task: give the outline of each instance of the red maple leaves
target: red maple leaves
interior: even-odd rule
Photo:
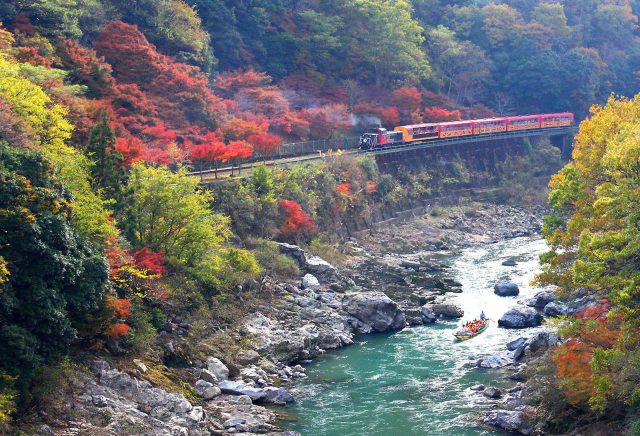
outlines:
[[[315,231],[316,227],[311,216],[306,213],[297,202],[290,200],[281,200],[279,203],[285,217],[284,224],[280,227],[279,232],[280,236],[286,239],[294,239],[300,237],[307,236]]]

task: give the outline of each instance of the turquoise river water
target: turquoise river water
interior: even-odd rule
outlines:
[[[479,383],[499,387],[506,382],[496,371],[473,368],[468,362],[505,350],[505,343],[525,333],[498,328],[495,321],[483,335],[465,342],[454,343],[452,334],[460,322],[450,321],[422,327],[409,328],[390,334],[369,335],[347,348],[326,354],[307,367],[308,378],[291,389],[299,401],[288,411],[291,421],[284,426],[297,431],[304,436],[355,436],[376,435],[387,436],[437,435],[456,436],[498,434],[496,430],[479,425],[477,417],[490,406],[485,398],[468,388]],[[463,293],[449,298],[465,310],[465,319],[476,317],[483,309],[490,319],[496,320],[506,311],[539,290],[529,284],[539,268],[538,255],[546,250],[545,242],[537,237],[516,239],[470,248],[458,254],[437,258],[451,266],[450,276],[463,284]],[[497,281],[506,279],[517,283],[521,291],[520,296],[507,298],[495,296],[493,286]],[[514,267],[501,266],[501,262],[512,256],[519,263]]]

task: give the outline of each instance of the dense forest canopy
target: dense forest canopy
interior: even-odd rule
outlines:
[[[538,112],[572,111],[584,119],[593,103],[605,103],[612,93],[631,97],[640,90],[640,0],[477,0],[0,0],[0,363],[0,432],[16,407],[29,405],[29,391],[40,367],[57,363],[73,344],[119,353],[143,348],[150,344],[167,318],[160,308],[168,301],[191,310],[225,303],[249,279],[259,278],[264,269],[295,270],[266,239],[307,242],[319,228],[332,229],[345,217],[363,217],[372,203],[400,206],[425,194],[432,174],[406,175],[403,186],[389,174],[380,174],[373,160],[341,160],[284,172],[258,167],[246,181],[235,181],[213,193],[203,191],[187,169],[233,162],[255,155],[268,158],[284,142],[341,137],[374,126]],[[636,182],[635,153],[624,148],[625,136],[607,153],[591,153],[590,143],[602,148],[602,133],[621,126],[626,112],[636,115],[638,103],[611,101],[580,133],[576,161],[554,179],[552,199],[557,212],[546,228],[555,249],[567,251],[565,256],[548,255],[551,264],[544,279],[571,288],[584,271],[600,273],[589,285],[601,290],[608,273],[620,284],[606,293],[623,308],[620,323],[629,329],[637,327],[637,315],[627,311],[637,273],[606,270],[607,261],[627,267],[637,225],[624,208],[636,200],[623,190]],[[591,403],[598,411],[623,400],[583,381],[575,404]],[[629,343],[611,336],[609,353],[592,352],[596,363],[615,368],[625,365],[619,354]],[[576,235],[587,220],[616,227],[622,237]],[[443,186],[470,178],[458,159],[451,164]],[[541,165],[557,162],[558,152],[550,147],[537,155]],[[633,374],[623,374],[624,392],[637,398]],[[593,369],[603,383],[616,383],[610,371]],[[236,237],[261,239],[250,251]],[[616,205],[615,214],[605,215],[603,205]],[[601,320],[603,330],[619,326]],[[606,247],[604,254],[591,248]]]

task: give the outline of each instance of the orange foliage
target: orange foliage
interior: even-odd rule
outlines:
[[[462,119],[462,113],[458,110],[449,110],[436,107],[431,108],[424,108],[424,122],[438,122],[457,121]]]
[[[282,143],[282,139],[278,136],[270,133],[264,133],[260,134],[254,134],[248,137],[247,141],[258,151],[264,156],[268,156],[276,152]]]
[[[144,270],[156,275],[163,275],[166,271],[164,253],[162,252],[154,252],[145,247],[132,254],[135,260],[136,266],[142,270]]]
[[[560,348],[550,357],[557,367],[557,376],[563,380],[563,391],[568,401],[576,406],[587,402],[594,392],[592,381],[592,372],[591,361],[595,349],[609,349],[621,338],[620,321],[617,317],[609,318],[608,314],[612,306],[608,302],[597,306],[587,308],[577,314],[579,334]]]
[[[108,339],[112,340],[116,340],[125,335],[130,331],[130,326],[126,324],[121,323],[117,323],[110,326],[105,333]]]
[[[280,235],[286,238],[290,238],[311,233],[317,228],[311,217],[307,213],[303,211],[300,205],[296,202],[292,200],[281,200],[279,204],[285,215],[285,221],[279,230]]]
[[[372,194],[377,193],[377,185],[375,181],[370,180],[366,182],[365,187],[366,191],[368,194]]]

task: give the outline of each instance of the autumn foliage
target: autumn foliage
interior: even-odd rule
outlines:
[[[314,232],[316,228],[316,226],[311,216],[310,216],[303,210],[299,204],[292,200],[281,200],[279,204],[284,216],[284,224],[280,227],[279,232],[280,236],[286,239],[294,239],[308,235]]]

